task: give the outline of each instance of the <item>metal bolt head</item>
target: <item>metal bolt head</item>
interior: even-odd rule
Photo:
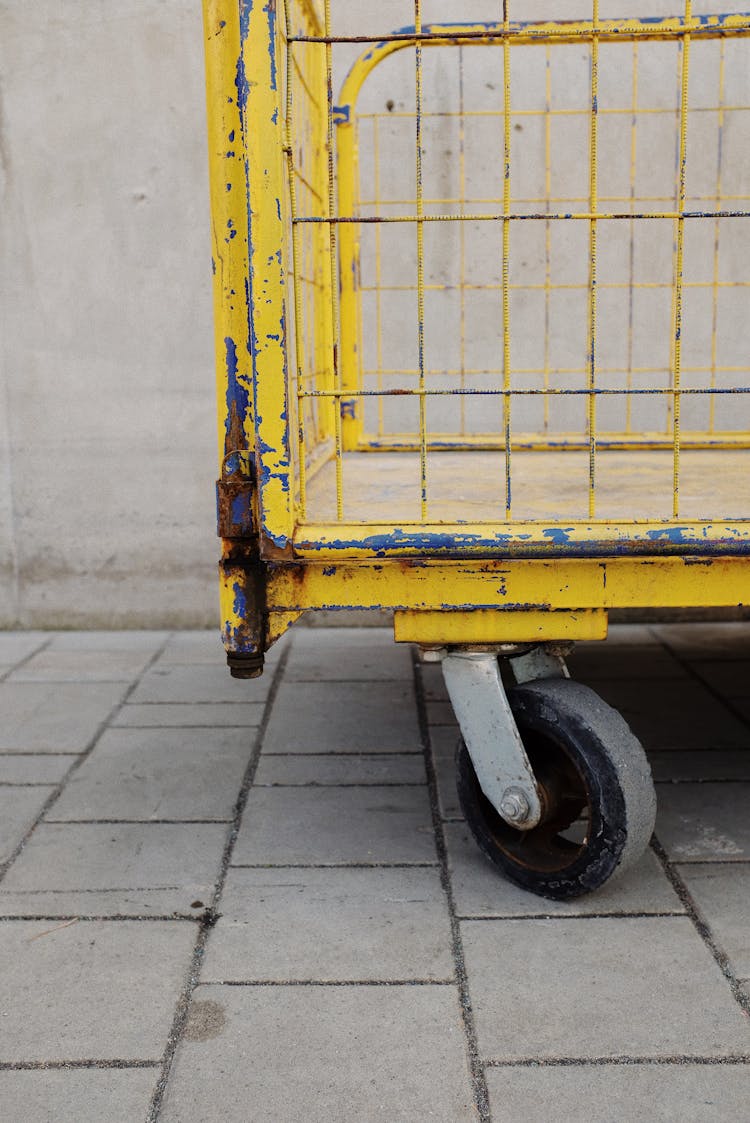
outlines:
[[[524,792],[520,788],[510,787],[503,794],[499,810],[504,819],[511,824],[519,824],[525,822],[530,812],[530,804]]]
[[[446,648],[442,647],[421,647],[420,651],[422,662],[426,664],[432,664],[441,663],[447,652]]]

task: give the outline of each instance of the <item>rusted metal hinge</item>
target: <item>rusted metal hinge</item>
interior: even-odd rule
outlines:
[[[217,532],[220,537],[226,539],[244,539],[256,537],[257,532],[254,513],[254,499],[256,487],[254,460],[250,452],[238,451],[229,454],[224,460],[221,479],[217,481]]]

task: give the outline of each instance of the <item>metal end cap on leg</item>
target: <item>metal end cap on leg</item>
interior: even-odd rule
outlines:
[[[253,679],[258,678],[262,675],[264,666],[264,657],[263,653],[252,655],[227,654],[227,664],[230,669],[231,677],[239,679]]]

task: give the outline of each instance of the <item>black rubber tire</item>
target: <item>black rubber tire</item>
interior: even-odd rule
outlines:
[[[638,861],[647,846],[654,828],[656,799],[649,765],[642,747],[622,717],[587,686],[560,677],[533,681],[510,689],[508,695],[513,714],[543,795],[543,818],[538,826],[525,833],[507,825],[480,789],[468,751],[461,740],[457,752],[457,786],[460,803],[469,826],[482,851],[512,882],[538,895],[562,901],[591,892]],[[585,813],[584,838],[571,842],[564,837],[566,821]]]

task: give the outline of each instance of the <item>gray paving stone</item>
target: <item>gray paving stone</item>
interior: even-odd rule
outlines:
[[[3,722],[0,728],[0,750],[4,751],[29,753],[52,752],[74,753],[84,751],[101,725],[124,696],[126,685],[121,683],[74,683],[58,684],[36,683],[9,683],[0,683],[0,711],[3,715]]]
[[[219,1118],[226,1123],[246,1123],[250,1104],[253,1118],[281,1123],[346,1123],[375,1120],[393,1123],[432,1119],[464,1123],[476,1119],[466,1067],[462,1024],[455,988],[443,986],[342,987],[338,986],[244,987],[201,986],[196,990],[187,1036],[178,1049],[161,1119],[172,1123]]]
[[[293,632],[293,644],[285,672],[286,682],[325,681],[339,682],[396,680],[410,682],[413,676],[413,670],[410,645],[395,644],[392,630],[380,629],[298,629]]]
[[[449,917],[438,869],[231,869],[220,904],[221,919],[211,932],[201,977],[203,982],[244,981],[388,981],[416,979],[446,982],[454,977]]]
[[[224,729],[204,730],[165,729],[110,729],[105,732],[90,755],[73,775],[47,817],[49,821],[84,820],[88,819],[169,820],[232,819],[238,793],[252,752],[253,740],[246,730]]]
[[[629,1121],[646,1120],[652,1123],[728,1123],[745,1119],[750,1098],[750,1065],[644,1064],[606,1065],[592,1066],[534,1066],[494,1068],[486,1073],[493,1118],[500,1120],[524,1119],[524,1123],[548,1123],[552,1120],[566,1121],[584,1117],[597,1123],[625,1123]]]
[[[7,861],[36,819],[50,794],[55,790],[53,785],[49,787],[0,787],[0,862]]]
[[[434,757],[444,757],[454,761],[456,754],[457,746],[461,732],[452,726],[437,726],[430,729],[429,734],[431,751]]]
[[[238,680],[232,678],[227,667],[221,663],[213,664],[177,665],[160,663],[147,672],[130,698],[133,703],[161,702],[170,703],[211,703],[230,702],[241,703],[265,701],[271,687],[272,676],[264,674],[261,678],[253,680]]]
[[[437,786],[438,802],[441,818],[445,820],[464,819],[457,792],[455,759],[451,756],[438,756],[434,760]]]
[[[261,788],[251,790],[233,856],[234,865],[293,865],[430,862],[437,860],[427,790],[414,786],[401,788]]]
[[[153,656],[150,650],[127,649],[110,651],[90,650],[59,650],[52,648],[38,653],[11,674],[9,682],[78,682],[91,681],[114,682],[131,682],[142,672]]]
[[[448,701],[449,697],[445,683],[442,667],[438,664],[420,663],[420,671],[423,693],[426,701]]]
[[[680,866],[679,871],[692,897],[710,928],[717,942],[727,955],[737,976],[742,978],[750,976],[750,865],[712,865]]]
[[[713,783],[666,785],[659,788],[659,803],[656,827],[657,836],[672,860],[682,862],[711,860],[728,861],[741,861],[750,859],[750,817],[747,812],[750,801],[750,783],[738,783],[729,784]]]
[[[0,1070],[0,1101],[5,1120],[22,1123],[108,1123],[128,1123],[146,1118],[150,1100],[160,1073],[158,1068],[144,1069],[91,1068],[87,1069]]]
[[[547,900],[526,892],[504,879],[500,871],[483,855],[464,823],[450,823],[445,826],[452,885],[457,913],[462,916],[517,917],[526,915],[581,916],[599,913],[683,913],[684,909],[654,854],[649,850],[635,868],[591,894],[566,902]]]
[[[471,999],[477,1026],[480,1054],[487,1060],[603,1057],[718,1056],[747,1052],[750,1045],[750,1028],[716,963],[687,917],[608,919],[590,917],[585,919],[469,921],[461,923]]]
[[[165,631],[149,630],[119,630],[113,631],[95,630],[93,631],[73,631],[52,633],[49,648],[54,651],[62,651],[89,652],[93,651],[106,652],[126,651],[137,652],[148,652],[155,654],[168,638],[169,633]]]
[[[750,658],[727,661],[697,661],[692,664],[693,668],[706,682],[713,689],[726,698],[750,700]]]
[[[255,778],[255,786],[268,786],[347,785],[426,784],[426,776],[423,756],[414,754],[382,755],[356,755],[334,754],[322,755],[305,754],[301,755],[261,755]]]
[[[177,631],[170,636],[156,665],[169,664],[208,664],[221,666],[226,669],[226,655],[219,629]],[[289,635],[281,638],[266,654],[266,666],[270,668],[276,664],[289,643]]]
[[[647,749],[704,749],[732,749],[750,747],[750,730],[740,721],[705,688],[691,680],[658,679],[653,681],[600,680],[596,684],[596,689],[606,701],[620,712]]]
[[[421,751],[421,742],[417,719],[416,704],[412,684],[396,682],[297,683],[283,682],[276,697],[263,745],[264,753],[305,752],[315,753],[364,751],[368,752]]]
[[[159,663],[186,664],[206,663],[221,665],[225,665],[225,651],[222,643],[220,630],[217,628],[209,630],[190,630],[175,632],[169,637],[159,658]]]
[[[81,921],[60,925],[52,920],[6,922],[0,925],[0,950],[3,962],[14,967],[0,973],[0,1058],[4,1061],[72,1061],[88,1059],[159,1060],[168,1037],[178,995],[185,982],[195,941],[195,925],[178,922],[131,922]]]
[[[609,625],[606,644],[617,647],[629,644],[640,646],[652,643],[654,639],[654,628],[648,624],[635,624],[613,623]],[[578,643],[574,649],[592,647],[600,648],[601,644],[597,641]]]
[[[427,720],[430,727],[439,727],[444,726],[457,728],[458,724],[450,700],[436,700],[434,701],[427,701],[426,706]]]
[[[652,641],[649,645],[628,644],[616,645],[608,642],[600,644],[578,645],[567,659],[567,664],[573,678],[583,682],[595,682],[602,679],[687,679],[690,673],[664,648]]]
[[[750,781],[750,749],[726,750],[704,751],[696,750],[681,752],[669,751],[648,753],[654,781],[730,781],[743,780]]]
[[[733,698],[729,701],[732,707],[746,723],[750,725],[750,698]]]
[[[114,727],[143,728],[187,727],[212,729],[219,727],[231,728],[248,727],[256,728],[261,724],[265,708],[265,702],[250,702],[246,703],[163,703],[125,704],[112,722]]]
[[[17,784],[48,784],[55,785],[63,779],[71,766],[79,757],[75,754],[60,755],[46,754],[39,755],[10,753],[0,755],[0,783]]]
[[[658,625],[653,628],[654,635],[671,647],[681,658],[694,659],[729,659],[750,657],[750,622],[717,622],[713,623],[697,623],[678,625]]]
[[[0,664],[12,666],[29,656],[49,641],[49,634],[37,631],[0,631]]]
[[[166,916],[176,912],[195,916],[194,901],[199,900],[208,906],[220,866],[227,830],[223,824],[41,824],[37,827],[0,887],[0,915],[155,915]]]

